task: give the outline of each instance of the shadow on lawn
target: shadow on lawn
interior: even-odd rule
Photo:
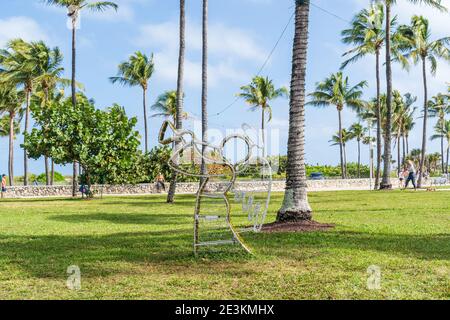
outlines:
[[[48,218],[49,220],[74,223],[81,223],[103,221],[119,224],[137,224],[160,225],[185,225],[190,222],[189,219],[192,219],[192,215],[168,214],[167,213],[161,214],[146,214],[128,213],[124,212],[122,213],[98,213],[82,214],[60,215],[55,215]]]
[[[242,265],[254,258],[245,254],[237,246],[226,248],[218,255],[210,255],[196,260],[192,253],[192,241],[191,228],[186,227],[168,231],[124,233],[98,236],[93,235],[9,236],[0,236],[0,260],[4,266],[11,265],[28,273],[33,277],[65,279],[68,265],[78,265],[86,277],[106,276],[112,274],[137,274],[141,272],[149,272],[152,268],[164,273],[177,272],[190,272],[207,273],[223,271],[226,266],[235,263]],[[344,249],[363,251],[376,251],[390,253],[396,256],[403,255],[421,259],[434,260],[450,260],[450,234],[424,235],[404,235],[372,234],[353,232],[324,232],[320,233],[274,234],[261,234],[246,236],[248,244],[255,249],[256,253],[283,259],[300,261],[324,255],[331,256],[334,250]],[[132,267],[120,265],[122,263],[131,263]]]
[[[340,249],[366,251],[375,251],[391,253],[395,255],[404,255],[427,260],[450,260],[450,234],[416,235],[403,235],[355,232],[347,231],[329,231],[325,232],[316,232],[297,234],[289,236],[286,234],[258,234],[253,236],[256,244],[260,243],[267,244],[276,243],[280,247],[285,248],[290,246],[301,254],[301,248],[318,250],[329,255],[331,250]],[[277,257],[284,258],[297,259],[289,250],[273,250],[258,246],[260,251]]]

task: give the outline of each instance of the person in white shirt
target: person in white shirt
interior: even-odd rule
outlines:
[[[412,160],[408,160],[408,177],[406,181],[405,188],[405,190],[408,186],[410,181],[412,183],[415,191],[417,189],[416,184],[416,171],[414,163]]]

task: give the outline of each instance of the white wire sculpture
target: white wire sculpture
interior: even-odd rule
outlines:
[[[179,130],[169,121],[165,121],[162,125],[159,135],[159,142],[163,145],[175,145],[173,153],[168,163],[171,169],[178,173],[186,176],[200,178],[199,188],[196,194],[196,200],[194,214],[194,253],[197,254],[199,247],[232,244],[238,244],[250,254],[251,250],[239,233],[252,231],[259,232],[265,221],[270,201],[272,181],[272,170],[269,161],[265,158],[257,156],[252,157],[252,150],[261,147],[253,143],[246,132],[251,128],[247,125],[243,125],[244,134],[233,134],[226,137],[216,146],[198,140],[193,132],[189,130]],[[235,190],[236,176],[248,169],[252,161],[261,161],[265,168],[263,173],[267,178],[267,197],[263,203],[257,202],[254,193],[243,190]],[[199,241],[199,226],[201,221],[215,221],[223,218],[232,235],[232,240]],[[233,225],[231,218],[231,207],[228,195],[230,191],[234,192],[234,200],[241,204],[243,210],[252,224],[252,228],[238,229]],[[229,174],[219,173],[209,173],[205,174],[195,172],[195,169],[191,172],[180,164],[180,160],[190,156],[189,162],[195,167],[195,153],[199,156],[201,161],[208,165],[218,165],[228,169]],[[234,164],[224,156],[225,145],[234,140],[240,140],[245,143],[245,157],[240,161]],[[225,208],[223,215],[210,215],[202,214],[202,204],[205,199],[221,199]],[[211,178],[226,178],[227,182],[221,182],[214,192],[208,190],[207,185]],[[166,133],[169,127],[174,134],[166,139]],[[209,152],[202,152],[202,148],[207,148]]]

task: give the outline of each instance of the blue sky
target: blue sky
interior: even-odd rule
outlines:
[[[130,116],[139,116],[139,130],[143,129],[140,88],[123,88],[109,83],[108,77],[115,75],[117,64],[126,59],[128,55],[138,50],[149,54],[154,53],[156,71],[150,83],[149,101],[153,102],[161,92],[176,88],[176,79],[178,36],[178,1],[136,0],[116,0],[120,6],[119,13],[109,12],[102,15],[84,13],[81,18],[81,27],[78,33],[78,80],[85,85],[87,95],[95,99],[98,108],[105,108],[116,102],[124,106]],[[293,12],[293,0],[210,0],[210,27],[209,96],[210,126],[219,130],[238,128],[245,122],[258,128],[260,122],[259,113],[252,113],[242,100],[218,116],[213,116],[234,101],[240,86],[247,83],[263,64]],[[308,91],[313,90],[314,84],[338,69],[341,62],[341,55],[347,48],[340,41],[340,31],[348,26],[348,22],[356,12],[369,4],[370,0],[313,0],[311,9],[310,44],[307,87]],[[0,46],[4,46],[8,39],[19,37],[29,40],[44,40],[51,46],[60,46],[65,56],[66,77],[70,78],[70,31],[66,26],[66,16],[63,10],[45,6],[38,0],[0,0],[2,10],[0,14]],[[197,129],[195,116],[200,114],[201,38],[201,0],[187,0],[187,33],[186,90],[186,110],[193,116],[186,125],[190,128]],[[308,107],[307,114],[307,163],[338,164],[338,148],[329,146],[328,141],[333,133],[337,131],[337,114],[334,108],[316,110]],[[292,22],[262,74],[271,77],[278,86],[288,86],[290,80],[293,28]],[[425,7],[415,8],[401,0],[394,9],[402,23],[407,23],[413,13],[420,13],[430,18],[434,38],[450,35],[448,24],[450,16]],[[269,127],[279,133],[279,142],[273,142],[273,152],[286,152],[288,109],[288,101],[281,99],[273,103],[274,118]],[[422,105],[422,87],[419,69],[414,66],[409,74],[396,66],[394,70],[394,86],[405,93],[410,92],[418,96],[417,106]],[[374,95],[374,58],[368,58],[346,69],[352,83],[367,79],[370,85],[365,94],[368,99]],[[440,61],[438,74],[430,79],[430,95],[446,90],[445,82],[450,82],[450,68],[447,62]],[[7,172],[7,138],[0,139],[0,172]],[[151,118],[149,136],[152,145],[156,145],[156,138],[162,119]],[[420,145],[420,118],[411,139],[412,148]],[[22,151],[16,147],[16,174],[22,174]],[[344,125],[348,126],[357,120],[350,110],[344,112]],[[348,156],[350,161],[356,161],[356,142],[348,145]],[[43,171],[42,161],[31,161],[31,172],[38,173]],[[433,151],[438,151],[438,145],[432,142],[429,147]],[[70,168],[57,168],[65,173],[70,173]],[[364,149],[363,159],[366,163],[368,151]],[[336,17],[318,8],[322,8],[340,17]],[[450,7],[450,0],[443,0],[444,4]],[[18,137],[17,144],[22,142]]]

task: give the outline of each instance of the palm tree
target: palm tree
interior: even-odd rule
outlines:
[[[272,80],[267,77],[256,76],[252,80],[251,84],[241,87],[241,92],[237,95],[245,99],[246,103],[251,106],[251,111],[256,111],[261,108],[261,120],[262,142],[263,147],[262,152],[262,156],[265,157],[265,122],[266,124],[265,116],[268,112],[268,122],[270,122],[272,118],[272,108],[269,102],[280,97],[288,97],[288,92],[287,88],[283,87],[276,89],[274,85]]]
[[[443,94],[439,94],[435,96],[429,102],[429,117],[437,117],[438,121],[437,126],[440,126],[443,131],[444,127],[446,119],[445,120],[446,115],[450,113],[450,98]],[[442,172],[445,172],[445,167],[444,144],[444,136],[442,136],[440,141],[441,145],[441,162]]]
[[[23,110],[22,106],[24,101],[24,95],[23,91],[17,91],[16,87],[13,85],[5,83],[0,83],[0,114],[6,113],[6,116],[2,118],[2,136],[9,136],[9,145],[8,168],[9,185],[13,187],[14,181],[14,145],[15,135],[20,132],[20,122],[22,118]]]
[[[36,51],[31,52],[36,43],[30,44],[20,39],[16,39],[10,41],[7,45],[7,49],[1,51],[0,63],[4,66],[0,71],[3,76],[3,81],[9,82],[14,84],[23,86],[26,98],[25,119],[25,126],[24,133],[27,133],[29,128],[30,106],[31,97],[35,88],[37,78],[41,75],[36,65],[41,57],[36,55]],[[28,185],[28,157],[27,152],[24,148],[24,186]]]
[[[364,9],[356,15],[352,22],[351,28],[342,31],[342,41],[346,44],[352,44],[356,46],[342,56],[352,56],[342,64],[341,69],[345,68],[349,63],[353,63],[369,54],[374,54],[376,59],[375,70],[376,77],[377,105],[376,112],[377,124],[377,160],[375,184],[375,190],[379,185],[380,174],[382,158],[382,136],[380,124],[381,122],[381,112],[380,101],[381,91],[380,68],[380,55],[385,42],[384,16],[384,8],[382,4],[374,4],[368,9]]]
[[[400,26],[398,31],[402,34],[404,41],[403,49],[405,52],[404,57],[412,60],[414,64],[421,63],[424,89],[424,101],[423,114],[424,118],[423,122],[422,143],[422,156],[419,168],[420,174],[418,180],[418,186],[420,187],[422,183],[423,171],[427,147],[427,132],[428,110],[428,95],[427,72],[427,61],[430,63],[432,76],[436,74],[437,64],[438,57],[446,60],[450,60],[450,50],[448,46],[450,43],[450,37],[447,37],[433,41],[431,39],[431,34],[428,20],[422,16],[413,16],[411,20],[411,26]],[[406,61],[402,61],[402,65],[408,69],[408,65]]]
[[[61,76],[64,70],[61,66],[63,60],[63,56],[58,47],[51,49],[43,42],[41,41],[36,43],[32,43],[31,56],[39,57],[35,62],[35,66],[39,75],[36,79],[37,87],[35,94],[42,90],[42,96],[40,97],[42,107],[46,107],[48,103],[50,91],[52,91],[58,84],[65,86],[70,84],[70,80],[64,79]],[[44,156],[46,183],[48,185],[52,185],[54,177],[54,163],[52,159],[51,169],[49,170],[48,155]]]
[[[361,178],[360,170],[361,160],[361,142],[366,136],[368,129],[364,127],[359,123],[356,123],[352,124],[348,131],[350,132],[350,137],[351,139],[355,139],[357,140],[358,150],[358,178]]]
[[[277,215],[277,222],[305,220],[311,220],[312,216],[312,210],[309,204],[306,187],[305,150],[305,89],[307,58],[309,19],[310,1],[306,0],[295,0],[295,31],[293,49],[292,72],[290,98],[288,145],[287,147],[286,186],[283,203]]]
[[[176,91],[166,91],[166,92],[158,96],[157,101],[151,107],[152,110],[158,112],[151,116],[153,117],[158,117],[171,118],[174,123],[176,122],[176,109],[177,95]]]
[[[113,83],[119,83],[122,85],[131,87],[140,86],[143,92],[143,108],[145,139],[145,152],[148,153],[148,135],[147,112],[147,108],[146,99],[148,87],[148,83],[154,72],[153,54],[150,58],[137,50],[133,55],[130,56],[129,60],[120,64],[118,68],[118,75],[114,77],[110,77],[110,81]]]
[[[71,20],[72,40],[72,71],[71,84],[72,104],[74,109],[77,103],[76,90],[76,31],[80,14],[84,10],[102,12],[111,8],[117,11],[118,5],[110,1],[103,1],[93,2],[86,0],[42,0],[48,5],[66,8],[68,12],[68,16]],[[76,162],[73,165],[73,175],[72,194],[74,198],[77,194],[77,178],[78,172]]]
[[[183,110],[184,86],[184,74],[185,52],[185,29],[186,25],[185,4],[185,0],[180,0],[180,4],[179,41],[179,53],[177,85],[177,92],[176,115],[177,115],[175,125],[177,130],[181,130],[183,126],[182,118]],[[167,203],[173,203],[176,190],[177,174],[173,170],[167,199]],[[178,143],[175,144],[175,149],[179,148],[178,147]]]
[[[449,168],[450,162],[449,164],[450,144],[450,120],[445,120],[447,121],[444,121],[443,125],[438,124],[435,126],[435,130],[436,134],[432,135],[431,140],[443,139],[443,138],[447,141],[446,154],[446,160],[445,171],[442,171],[448,174],[449,172]],[[442,158],[444,158],[443,155]]]
[[[362,109],[364,107],[364,103],[361,99],[363,93],[362,89],[367,86],[367,81],[362,81],[354,86],[350,86],[348,77],[344,77],[343,72],[337,72],[339,73],[333,74],[322,82],[316,84],[316,91],[309,94],[311,101],[307,104],[318,107],[325,107],[333,105],[336,106],[338,112],[339,132],[343,131],[342,124],[342,112],[345,106],[350,107],[357,111]],[[340,142],[340,158],[342,179],[346,179],[346,172],[344,164],[343,141]]]
[[[208,111],[207,107],[208,89],[208,0],[203,0],[203,6],[202,29],[202,143],[203,141],[202,150],[201,173],[203,175],[207,174],[207,169],[205,161],[206,144],[208,140],[207,134],[208,126]],[[200,181],[200,185],[201,183],[204,181]]]
[[[392,94],[393,90],[392,81],[392,64],[391,49],[392,45],[391,41],[392,37],[391,30],[391,13],[392,7],[396,2],[396,0],[374,0],[377,2],[382,2],[385,6],[385,13],[386,17],[385,22],[386,26],[385,31],[386,59],[386,82],[387,86],[386,95],[387,127],[387,137],[391,137],[392,117]],[[391,167],[390,166],[392,157],[391,148],[391,143],[390,138],[385,141],[384,150],[384,168],[382,180],[380,187],[382,189],[392,189],[392,184],[390,178]],[[423,3],[432,6],[441,10],[446,10],[441,4],[441,0],[406,0],[414,4],[419,4]]]
[[[347,175],[347,161],[346,146],[349,141],[353,139],[353,137],[352,133],[348,130],[344,128],[340,131],[339,131],[334,135],[333,135],[331,140],[328,141],[332,143],[331,146],[335,146],[337,145],[342,146],[343,154],[344,171],[345,171]]]

